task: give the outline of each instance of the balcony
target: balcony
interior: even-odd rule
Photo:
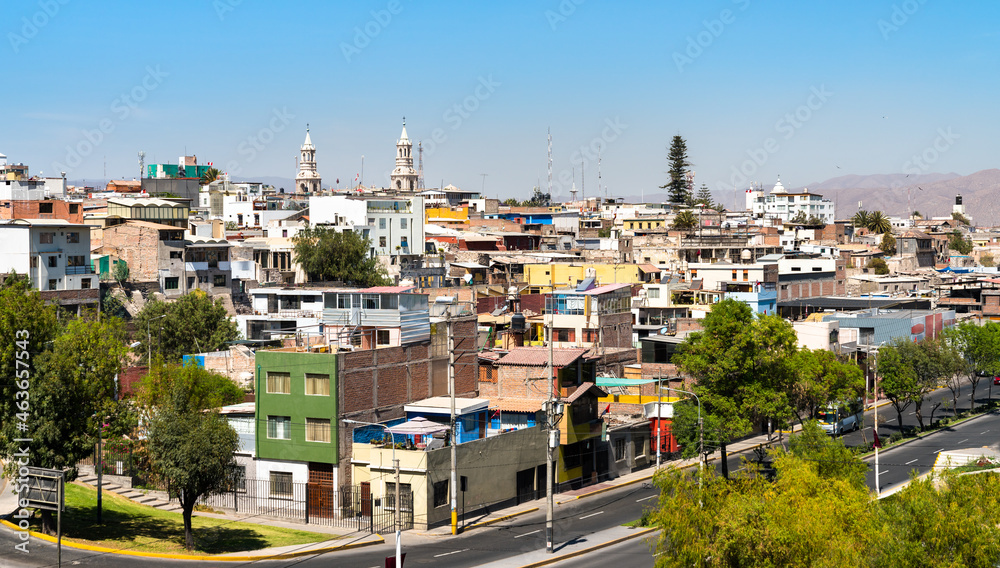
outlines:
[[[83,266],[67,266],[64,274],[71,275],[80,275],[95,274],[93,267],[89,265]]]

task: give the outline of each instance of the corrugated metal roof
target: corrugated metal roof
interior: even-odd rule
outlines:
[[[541,408],[543,400],[512,398],[496,398],[490,400],[490,410],[498,409],[502,412],[538,412]]]
[[[411,290],[415,290],[416,286],[377,286],[359,290],[351,290],[363,293],[403,293]]]
[[[549,347],[519,347],[511,351],[497,361],[498,364],[507,365],[540,366],[548,365]],[[559,367],[568,366],[584,355],[586,349],[581,348],[562,348],[553,350],[553,367]]]
[[[596,295],[618,290],[623,288],[627,288],[631,287],[631,284],[623,283],[617,284],[611,284],[597,287],[586,291],[585,294],[588,295]]]

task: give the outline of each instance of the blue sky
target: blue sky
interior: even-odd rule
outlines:
[[[364,162],[365,183],[387,183],[404,114],[411,141],[424,140],[426,186],[450,184],[501,197],[527,197],[536,183],[546,186],[546,129],[552,131],[554,195],[566,198],[572,173],[590,196],[597,192],[598,148],[601,155],[602,194],[629,195],[653,194],[666,181],[666,148],[675,133],[685,137],[697,179],[728,200],[750,180],[772,184],[779,173],[786,186],[798,187],[847,173],[950,172],[965,174],[997,166],[993,153],[1000,44],[1000,5],[992,2],[948,3],[932,0],[785,3],[739,0],[652,3],[581,0],[500,3],[379,1],[282,3],[245,0],[86,3],[78,0],[7,2],[2,28],[7,85],[0,152],[49,176],[65,168],[70,179],[103,178],[105,159],[108,177],[136,177],[138,150],[146,151],[146,162],[175,162],[186,150],[244,179],[266,176],[293,177],[296,155],[309,122],[324,185],[352,181]]]

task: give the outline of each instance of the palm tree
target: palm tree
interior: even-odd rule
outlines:
[[[672,226],[674,229],[689,230],[698,226],[698,218],[689,210],[682,210],[675,217]]]
[[[891,223],[887,217],[880,211],[875,211],[868,215],[868,223],[867,227],[874,233],[883,234],[891,232],[892,228]]]
[[[863,227],[867,228],[868,226],[869,213],[864,210],[860,210],[853,216],[852,221],[855,227]]]
[[[216,180],[219,176],[221,172],[214,167],[210,167],[210,168],[204,171],[200,179],[200,185],[207,185],[211,183]]]

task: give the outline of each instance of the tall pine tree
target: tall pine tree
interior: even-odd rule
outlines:
[[[687,179],[688,165],[686,143],[680,135],[674,135],[669,149],[668,158],[670,165],[669,173],[670,181],[665,185],[659,188],[668,190],[669,202],[677,204],[688,204],[692,198]]]

